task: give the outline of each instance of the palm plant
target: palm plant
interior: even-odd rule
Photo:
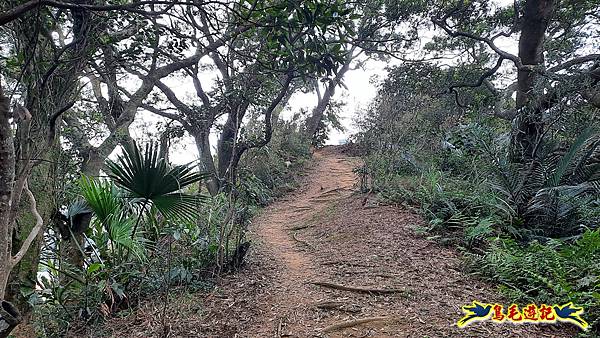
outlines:
[[[144,258],[146,244],[143,238],[135,237],[133,233],[134,226],[134,222],[131,217],[133,208],[123,197],[123,192],[115,186],[113,182],[106,180],[99,180],[83,176],[79,183],[81,192],[85,202],[85,207],[93,212],[96,231],[95,232],[94,241],[100,251],[107,250],[110,244],[113,250],[119,253],[128,252],[134,253],[140,259]],[[102,256],[108,256],[105,252]],[[118,258],[122,258],[120,254]]]
[[[195,166],[191,163],[184,165],[171,166],[160,152],[159,147],[152,143],[147,144],[142,152],[136,143],[132,142],[124,147],[124,152],[115,161],[107,160],[107,166],[110,172],[109,176],[118,186],[124,190],[128,199],[141,203],[141,207],[138,218],[131,235],[134,236],[139,223],[144,214],[154,207],[167,219],[192,220],[197,216],[199,203],[205,198],[198,194],[193,195],[182,192],[185,187],[205,179],[208,175],[194,171]]]
[[[110,226],[110,220],[124,215],[124,206],[122,203],[121,193],[113,183],[109,181],[102,181],[84,176],[80,180],[79,184],[81,192],[88,206],[93,212],[96,219],[108,230]]]

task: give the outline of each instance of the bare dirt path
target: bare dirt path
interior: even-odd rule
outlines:
[[[457,337],[572,337],[574,332],[568,327],[479,323],[460,330],[455,324],[462,315],[460,307],[475,301],[504,303],[492,285],[484,284],[464,271],[459,254],[455,250],[443,247],[414,231],[424,221],[414,213],[394,206],[381,206],[374,200],[368,200],[354,191],[355,176],[352,170],[360,161],[345,155],[337,148],[327,148],[315,153],[315,163],[302,187],[294,193],[266,208],[253,222],[250,235],[253,245],[248,264],[238,273],[226,276],[218,288],[209,294],[194,294],[171,303],[170,337]],[[129,336],[155,336],[142,329],[139,334],[129,331]],[[347,288],[373,289],[373,292],[359,292]],[[344,323],[364,323],[344,328]],[[346,287],[347,291],[330,286]]]
[[[252,237],[256,242],[253,262],[262,261],[262,271],[252,271],[250,280],[266,281],[257,284],[255,289],[243,291],[253,309],[247,323],[227,334],[239,337],[484,337],[566,337],[572,335],[554,327],[495,325],[491,323],[459,329],[454,325],[462,314],[460,307],[474,300],[501,302],[492,285],[483,284],[463,271],[458,253],[426,239],[414,230],[423,221],[413,213],[391,206],[379,206],[359,195],[353,190],[356,179],[353,169],[360,161],[342,154],[338,148],[327,148],[315,153],[316,164],[300,190],[267,208],[254,222]],[[397,291],[389,293],[364,293],[327,287],[328,283],[339,286]],[[337,327],[353,321],[379,319],[347,328]]]
[[[271,262],[275,267],[272,292],[269,303],[273,305],[266,311],[265,319],[271,323],[257,321],[249,331],[248,336],[297,335],[307,335],[320,326],[319,318],[310,318],[309,313],[313,302],[323,296],[308,283],[319,280],[320,272],[310,254],[315,248],[303,231],[315,226],[317,222],[331,212],[331,208],[339,201],[349,197],[352,193],[355,180],[352,170],[356,165],[356,161],[338,153],[325,150],[315,153],[316,166],[311,172],[304,186],[296,193],[275,203],[271,206],[255,220],[254,237],[260,241],[260,246],[267,256],[272,258]]]

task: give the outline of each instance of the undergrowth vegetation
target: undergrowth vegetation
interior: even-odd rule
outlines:
[[[389,78],[381,85],[378,96],[357,122],[361,130],[356,136],[365,164],[356,170],[362,178],[362,191],[371,191],[390,202],[416,207],[428,221],[427,231],[441,242],[457,246],[464,251],[468,268],[483,278],[497,284],[510,301],[522,304],[535,303],[566,303],[571,301],[585,308],[585,317],[596,331],[600,320],[600,172],[600,137],[596,115],[590,110],[581,110],[576,114],[586,114],[590,122],[586,128],[578,127],[576,132],[569,128],[551,129],[538,147],[539,159],[517,163],[512,161],[509,149],[510,126],[480,114],[481,105],[467,111],[456,106],[450,97],[439,97],[424,95],[428,91],[413,80],[423,71],[410,66],[393,69]],[[574,123],[570,118],[574,112],[564,111],[558,118],[568,126]],[[445,71],[439,70],[438,78],[443,81]],[[473,89],[472,98],[484,95]],[[413,104],[415,100],[428,102],[423,105]]]
[[[92,332],[96,325],[111,317],[128,315],[142,302],[152,299],[156,302],[168,302],[170,291],[181,289],[188,293],[213,287],[216,275],[239,269],[250,244],[245,236],[251,219],[259,209],[281,194],[294,188],[310,156],[309,143],[301,134],[297,121],[280,121],[270,146],[250,151],[240,166],[240,175],[234,186],[230,186],[212,197],[197,184],[207,176],[199,173],[193,164],[174,166],[166,161],[162,152],[152,144],[140,148],[134,143],[115,161],[107,161],[107,178],[82,177],[74,182],[68,193],[71,202],[57,216],[64,226],[48,233],[40,262],[41,268],[39,282],[33,287],[22,286],[21,291],[34,308],[36,331],[43,336],[59,336],[67,332],[79,335]],[[77,242],[66,239],[77,238]]]
[[[274,124],[274,135],[270,143],[264,147],[256,149],[252,149],[242,161],[241,181],[247,186],[246,191],[250,192],[257,203],[261,205],[265,205],[275,198],[296,188],[298,184],[299,176],[311,157],[310,143],[302,133],[301,124],[297,115],[293,120],[275,119]]]

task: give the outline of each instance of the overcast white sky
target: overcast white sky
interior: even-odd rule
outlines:
[[[338,144],[349,138],[347,137],[356,131],[352,122],[355,113],[368,105],[369,101],[375,97],[377,89],[377,83],[384,78],[386,73],[385,69],[386,63],[379,61],[368,61],[364,68],[349,71],[345,76],[343,81],[347,89],[340,86],[336,90],[334,99],[347,103],[342,112],[341,121],[346,130],[343,132],[333,131],[327,144]],[[290,116],[301,109],[310,111],[317,105],[317,97],[315,93],[296,93],[290,100],[289,105],[281,116]]]

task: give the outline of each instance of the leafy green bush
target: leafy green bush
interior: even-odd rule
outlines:
[[[522,228],[521,235],[530,238],[549,237],[553,238],[579,235],[582,229],[581,225],[594,226],[593,219],[587,219],[582,212],[589,212],[589,204],[594,202],[600,195],[600,164],[598,160],[600,141],[600,135],[592,129],[588,128],[578,136],[568,148],[564,149],[554,147],[540,150],[543,154],[536,160],[530,160],[523,163],[510,163],[506,161],[497,161],[496,178],[494,185],[496,190],[502,194],[503,203],[513,210],[513,217],[518,219]]]
[[[310,146],[310,141],[302,134],[300,121],[296,119],[289,121],[278,119],[275,123],[274,132],[271,142],[266,146],[259,149],[251,149],[241,161],[240,170],[240,182],[243,186],[243,190],[254,198],[248,202],[259,205],[266,205],[274,198],[297,187],[298,174],[306,164],[311,155]]]
[[[115,162],[109,161],[110,179],[98,179],[83,177],[79,180],[79,194],[63,216],[65,224],[59,238],[56,233],[50,243],[61,250],[47,249],[40,262],[44,268],[39,289],[22,291],[29,296],[29,300],[42,315],[38,323],[45,336],[57,336],[67,331],[67,327],[73,322],[90,324],[134,306],[139,300],[154,294],[175,282],[192,282],[194,275],[200,276],[195,269],[199,268],[203,262],[199,260],[189,260],[184,254],[173,260],[174,248],[184,248],[187,253],[194,256],[205,249],[193,245],[199,239],[193,229],[198,228],[197,219],[198,213],[205,198],[184,190],[205,176],[194,171],[191,165],[171,166],[155,146],[149,144],[142,152],[135,143],[125,148],[124,153]]]

